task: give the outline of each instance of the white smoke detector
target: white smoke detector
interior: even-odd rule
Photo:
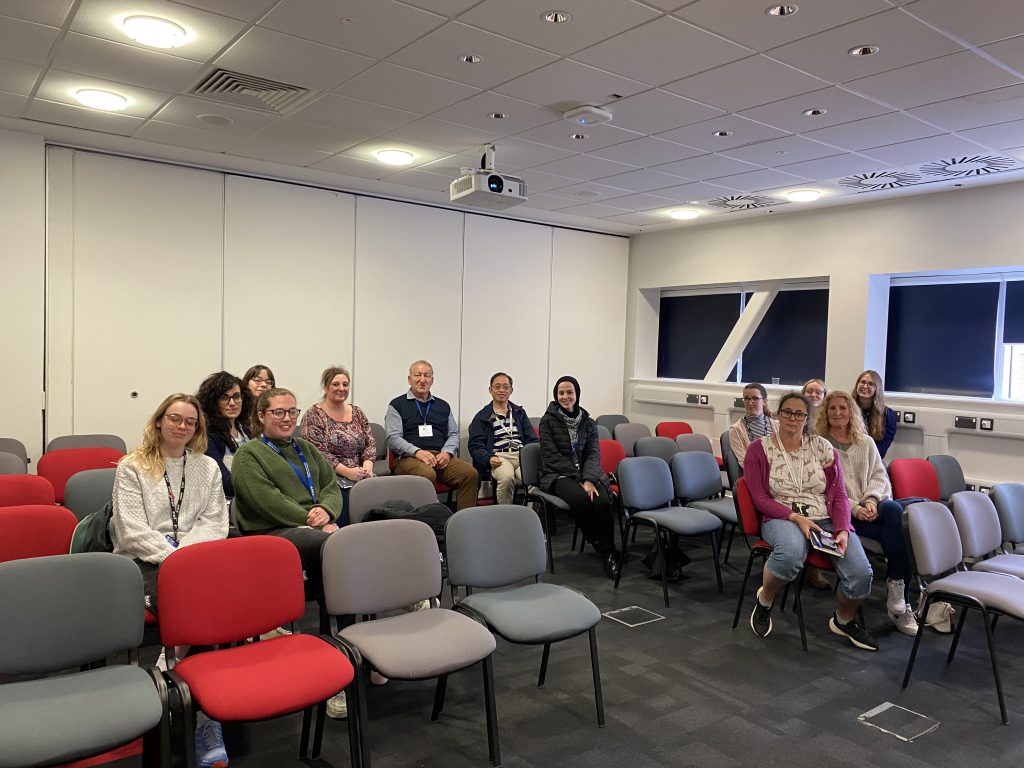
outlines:
[[[589,126],[608,123],[613,119],[613,114],[607,111],[591,106],[583,106],[578,108],[571,110],[563,114],[563,119],[580,126]]]

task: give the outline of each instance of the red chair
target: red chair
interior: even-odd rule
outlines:
[[[2,475],[0,479],[0,507],[27,505],[55,505],[55,497],[53,485],[45,478],[34,475]]]
[[[938,475],[933,464],[926,459],[906,458],[893,459],[888,468],[894,499],[902,499],[919,497],[939,502],[941,493]]]
[[[184,755],[195,756],[193,705],[219,722],[261,721],[303,711],[300,758],[307,756],[312,712],[317,709],[316,734],[318,743],[322,735],[327,699],[350,686],[355,669],[341,650],[324,637],[294,634],[248,644],[240,642],[302,618],[306,610],[301,565],[297,549],[289,542],[273,536],[251,536],[196,544],[176,550],[162,564],[158,577],[160,635],[170,658],[177,645],[208,646],[237,645],[195,654],[169,667],[167,677],[179,691],[185,734]],[[349,728],[352,763],[358,765],[358,742],[353,728]]]
[[[622,548],[625,552],[626,546],[624,527],[624,521],[621,504],[621,495],[616,472],[621,461],[627,457],[622,443],[616,440],[601,439],[599,443],[599,451],[602,470],[611,480],[610,490],[622,541]],[[574,529],[574,546],[576,533]]]
[[[0,507],[0,563],[19,559],[68,554],[72,535],[78,521],[69,510],[52,505],[31,505]]]
[[[655,435],[661,437],[667,437],[674,440],[679,434],[689,434],[693,433],[691,425],[684,421],[665,421],[656,425]]]
[[[37,474],[47,479],[52,484],[56,502],[63,503],[65,486],[72,475],[85,470],[115,467],[124,454],[117,449],[105,447],[89,447],[87,448],[71,448],[52,451],[42,455],[37,465]]]

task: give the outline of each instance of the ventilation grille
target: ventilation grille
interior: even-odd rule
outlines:
[[[1024,165],[1015,158],[998,155],[973,155],[952,157],[925,163],[910,171],[893,170],[856,174],[839,179],[835,182],[840,186],[860,192],[886,190],[937,182],[945,180],[1002,173],[1015,170],[1021,170]]]
[[[295,111],[318,92],[309,89],[238,72],[218,68],[191,91],[192,94],[217,102],[273,114],[286,115]]]
[[[707,201],[707,205],[728,210],[749,210],[784,204],[787,201],[760,195],[751,195],[733,195],[716,198]]]
[[[900,171],[887,171],[857,174],[840,179],[837,184],[844,187],[861,191],[875,191],[899,188],[916,184],[922,182],[922,177],[918,174]]]
[[[977,155],[973,156],[957,157],[936,161],[920,166],[919,170],[923,173],[932,176],[951,178],[978,176],[1010,170],[1018,165],[1015,159],[1000,156]]]
[[[450,194],[453,195],[459,194],[469,190],[473,187],[473,176],[469,175],[457,179],[450,184]]]

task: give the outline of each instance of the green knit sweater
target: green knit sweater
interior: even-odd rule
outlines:
[[[307,488],[285,459],[290,461],[304,473],[301,461],[289,441],[271,440],[281,451],[284,458],[259,439],[254,439],[241,446],[233,458],[231,472],[235,493],[233,509],[239,528],[246,532],[258,532],[275,528],[304,526],[310,509],[314,506]],[[333,520],[337,520],[342,504],[340,492],[334,468],[312,444],[302,439],[296,438],[309,466],[317,498],[316,505],[326,510]]]

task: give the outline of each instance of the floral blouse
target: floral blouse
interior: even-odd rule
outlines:
[[[303,414],[300,426],[300,435],[313,444],[335,467],[338,463],[350,468],[360,467],[365,461],[373,461],[376,456],[376,445],[365,413],[358,406],[352,405],[352,418],[350,422],[339,422],[334,419],[317,403]],[[339,475],[337,479],[343,488],[352,486],[354,482]]]

